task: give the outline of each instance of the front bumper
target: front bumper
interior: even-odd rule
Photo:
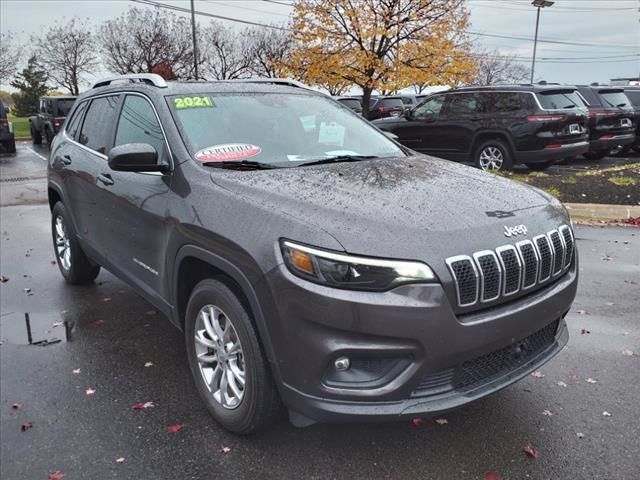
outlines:
[[[462,315],[454,313],[441,284],[406,285],[384,293],[357,292],[334,289],[310,283],[293,276],[281,265],[263,278],[256,287],[264,293],[269,292],[273,302],[264,302],[277,369],[282,399],[291,410],[317,421],[389,420],[406,416],[427,415],[452,409],[506,387],[542,365],[560,351],[569,339],[564,319],[575,296],[577,284],[577,262],[555,282],[516,300]],[[399,367],[380,374],[375,381],[342,383],[329,380],[337,357],[347,357],[375,370],[386,361],[400,359]],[[490,369],[474,381],[459,381],[466,367],[492,356],[496,351],[509,361],[506,369]],[[548,338],[521,361],[511,362],[509,353],[527,344],[527,339],[536,337],[542,331],[547,332]]]
[[[518,151],[515,156],[517,163],[544,163],[562,160],[566,158],[581,155],[585,153],[589,150],[589,141],[582,141],[584,142],[579,142],[561,145],[555,148],[546,148],[541,150],[529,151]]]

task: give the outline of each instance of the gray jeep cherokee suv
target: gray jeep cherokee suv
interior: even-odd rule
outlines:
[[[566,208],[544,192],[475,169],[417,154],[394,142],[362,118],[324,95],[287,81],[166,82],[157,76],[145,74],[106,79],[78,98],[61,134],[55,137],[50,158],[48,188],[54,246],[61,274],[71,284],[93,281],[102,266],[124,280],[185,332],[188,359],[198,390],[214,418],[229,430],[247,434],[276,420],[284,403],[297,425],[318,421],[391,419],[432,415],[497,391],[540,367],[566,344],[568,336],[564,320],[576,293],[578,269],[574,238]]]

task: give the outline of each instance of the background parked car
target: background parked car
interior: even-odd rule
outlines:
[[[434,94],[402,118],[377,120],[374,124],[383,130],[389,131],[397,135],[400,142],[417,151],[457,161],[471,161],[477,166],[485,170],[509,170],[514,164],[523,163],[534,169],[543,169],[567,157],[584,153],[589,147],[586,125],[587,115],[574,87],[538,85],[514,85],[516,86],[471,87]]]
[[[41,145],[43,137],[49,145],[53,138],[58,132],[63,124],[66,117],[75,102],[76,96],[46,96],[40,98],[38,114],[29,118],[31,126],[31,134],[34,145]]]
[[[8,119],[7,115],[9,110],[3,103],[0,103],[0,147],[2,153],[15,153],[16,151],[15,140],[12,123]]]
[[[578,90],[588,109],[588,122],[590,149],[583,155],[589,159],[599,159],[605,157],[613,150],[617,148],[623,148],[635,142],[634,110],[622,87],[617,87],[594,85],[589,86],[578,86]]]
[[[634,109],[635,115],[634,121],[636,126],[636,134],[634,143],[623,148],[620,154],[625,156],[632,149],[640,154],[640,85],[635,86],[627,86],[623,87],[625,94],[631,103]]]
[[[361,100],[355,97],[336,97],[336,100],[352,110],[358,114],[362,114],[362,107]]]
[[[405,111],[404,104],[401,97],[395,97],[381,97],[371,98],[370,101],[369,113],[367,119],[372,120],[390,117],[399,117]]]

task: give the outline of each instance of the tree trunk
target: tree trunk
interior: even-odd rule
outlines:
[[[364,118],[368,118],[370,100],[373,89],[371,87],[367,86],[363,86],[362,89],[363,94],[362,99],[362,115]]]

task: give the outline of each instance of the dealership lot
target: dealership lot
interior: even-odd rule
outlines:
[[[427,419],[424,423],[319,425],[296,430],[285,419],[274,429],[248,438],[228,434],[213,422],[198,397],[186,363],[183,337],[171,324],[123,283],[104,271],[90,287],[65,286],[55,265],[49,230],[49,214],[45,199],[45,149],[32,150],[30,144],[19,144],[17,156],[0,158],[1,199],[0,230],[2,237],[0,273],[9,279],[1,285],[0,350],[2,369],[0,379],[0,416],[2,431],[0,474],[4,478],[46,478],[49,471],[62,470],[68,478],[409,478],[481,479],[491,470],[506,479],[591,478],[633,479],[637,475],[640,441],[636,432],[640,409],[640,328],[637,311],[637,293],[640,283],[640,242],[638,229],[577,227],[581,277],[578,297],[567,319],[571,337],[567,348],[541,369],[542,376],[529,378],[495,395],[443,416],[448,423],[441,425]],[[540,453],[536,460],[527,457],[521,450],[530,445]],[[134,411],[133,405],[152,401],[154,406]],[[167,432],[168,425],[184,425],[180,432]],[[31,422],[33,427],[22,433],[21,425]]]

